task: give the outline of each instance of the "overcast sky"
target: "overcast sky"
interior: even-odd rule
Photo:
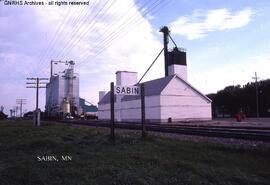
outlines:
[[[188,81],[199,90],[204,93],[213,93],[229,85],[242,85],[252,80],[252,77],[256,71],[261,80],[270,78],[270,39],[269,35],[270,25],[270,0],[231,0],[223,1],[207,0],[203,1],[197,0],[90,0],[88,6],[26,5],[5,5],[5,1],[0,1],[0,105],[5,106],[5,112],[9,114],[9,109],[15,106],[17,98],[27,98],[27,104],[24,109],[33,110],[35,106],[35,89],[26,89],[26,77],[49,77],[50,60],[75,60],[75,71],[80,74],[80,96],[96,104],[98,100],[98,90],[109,90],[109,83],[115,80],[115,71],[120,70],[137,71],[140,78],[162,48],[162,36],[159,32],[159,28],[164,25],[169,26],[173,38],[179,47],[183,47],[187,49]],[[147,75],[144,81],[164,76],[163,54]],[[40,92],[40,108],[44,111],[45,91],[43,88]]]

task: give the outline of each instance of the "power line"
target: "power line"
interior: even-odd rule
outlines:
[[[60,56],[64,50],[68,48],[68,50],[69,50],[73,49],[78,42],[82,40],[82,39],[87,33],[96,23],[95,19],[99,16],[105,7],[106,7],[110,0],[108,0],[105,4],[92,19],[90,25],[77,36],[78,39],[73,42],[72,41],[70,46],[70,44],[65,45],[62,49],[60,53],[61,54],[58,54],[56,58]],[[116,1],[113,1],[107,8],[106,10],[105,8],[105,11],[109,10],[111,7]],[[68,43],[73,40],[71,39]]]
[[[42,59],[41,60],[43,66],[46,65],[46,61],[42,62],[44,60],[46,60],[46,58],[52,58],[53,54],[55,51],[51,49],[59,40],[59,39],[57,40],[59,33],[62,32],[63,28],[64,28],[63,25],[67,25],[70,21],[72,27],[75,27],[74,23],[79,20],[80,16],[84,14],[85,12],[86,11],[82,11],[77,17],[73,17],[72,19],[66,19],[70,17],[72,10],[71,12],[71,8],[70,8],[65,16],[65,17],[62,22],[62,25],[59,24],[59,25],[56,32],[48,45],[48,47],[45,53],[46,53],[46,55],[44,54]],[[43,70],[43,75],[45,72],[45,70]],[[87,10],[87,7],[85,7],[85,10]]]
[[[126,27],[130,30],[134,28],[133,27],[137,25],[135,24],[141,20],[141,17],[135,16],[136,14],[137,16],[137,12],[136,12],[133,14],[128,18],[119,26],[114,29],[111,33],[112,34],[108,34],[106,38],[100,41],[99,45],[96,46],[96,48],[100,48],[98,47],[106,45],[114,40],[120,36],[123,35],[124,29],[122,29]],[[162,0],[158,0],[150,5],[151,7],[142,14],[142,18],[143,17],[151,12],[151,10],[161,3],[162,2],[163,2]],[[143,5],[147,5],[147,2],[146,4]],[[154,4],[158,3],[157,5]],[[151,5],[155,5],[156,6],[153,6]],[[141,8],[143,8],[142,6]]]
[[[94,3],[93,2],[90,8],[86,7],[77,17],[72,17],[74,18],[67,23],[67,25],[70,21],[70,26],[73,28],[70,33],[71,34],[69,34],[71,39],[70,40],[74,39],[76,35],[80,28],[81,24],[83,24],[87,18],[91,15],[91,11],[86,11],[94,7]],[[65,41],[65,38],[67,37],[60,37],[62,38],[61,40]],[[48,57],[52,58],[53,54],[53,53],[49,56]],[[59,52],[61,53],[63,51],[63,47]],[[60,55],[58,53],[56,58]],[[66,44],[65,47],[67,46]],[[65,36],[67,36],[66,34]]]
[[[123,36],[122,37],[131,31],[131,29],[132,29],[136,26],[142,23],[145,20],[139,19],[137,19],[134,23],[134,21],[128,24],[133,25],[131,26],[127,29],[125,31],[121,31],[121,30],[116,33],[113,37],[107,40],[105,39],[103,39],[103,41],[105,40],[105,42],[106,46],[105,46],[99,50],[98,51],[92,59],[94,59],[107,49],[109,47],[113,44],[114,44],[113,41],[115,41],[116,39],[116,41],[120,39],[119,36]],[[86,62],[86,59],[91,55],[85,55],[87,54],[86,52],[84,56],[86,56],[84,60],[80,63],[79,64],[78,66],[82,65],[82,63]],[[146,12],[142,15],[144,16],[150,13],[150,11]],[[152,10],[157,7],[157,5],[153,7],[150,9]],[[161,5],[162,2],[166,2],[165,1],[161,1],[158,5]],[[161,6],[159,7],[163,7],[165,6]],[[167,2],[166,6],[168,4]],[[158,10],[160,9],[155,9]]]
[[[76,37],[77,39],[73,40],[75,37],[71,38],[64,47],[64,48],[61,49],[60,54],[57,55],[58,58],[66,48],[70,49],[70,42],[73,43],[73,47],[71,49],[75,46],[74,44],[79,42],[85,34],[86,32],[87,34],[87,30],[89,30],[93,25],[93,23],[96,17],[99,15],[109,2],[111,0],[107,0],[99,10],[98,13],[96,13],[94,17],[92,17],[90,25],[89,25]],[[89,14],[86,18],[87,18],[91,15]],[[44,69],[43,74],[45,74],[45,70]],[[107,9],[110,7],[111,7],[112,4],[111,4]],[[73,33],[76,33],[76,31],[73,31]],[[77,31],[79,28],[80,27],[77,27]],[[94,4],[92,7],[94,8]],[[112,2],[115,3],[115,2],[116,1]],[[95,7],[96,8],[98,5]],[[86,20],[85,18],[84,21]]]
[[[133,4],[130,5],[132,6],[128,8],[127,11],[123,12],[119,17],[119,18],[115,20],[119,20],[118,21],[110,22],[112,23],[108,25],[106,30],[105,28],[101,35],[103,35],[107,33],[107,36],[110,35],[112,34],[110,33],[114,33],[115,30],[118,30],[119,32],[119,26],[114,30],[110,32],[108,31],[112,30],[112,26],[116,24],[116,23],[121,21],[122,19],[122,18],[126,17],[129,12],[131,12],[131,11],[134,7],[133,8]],[[139,10],[144,8],[147,4],[151,2],[152,1],[148,1],[145,3],[140,7],[139,6]],[[125,22],[124,20],[125,23],[128,19],[129,21],[132,16],[133,18],[133,15],[137,15],[135,14],[134,13],[131,17],[127,18]],[[94,42],[98,40],[99,39],[95,39],[95,41]],[[103,38],[102,42],[104,40]],[[109,37],[107,37],[105,37],[107,38]]]
[[[90,30],[91,27],[87,27],[87,29],[85,30],[79,35],[81,37],[77,37],[80,39],[76,40],[74,40],[76,41],[72,43],[74,44],[65,45],[68,46],[70,47],[65,47],[61,50],[64,51],[65,49],[69,49],[70,50],[74,48],[78,42],[82,39],[86,32],[87,31]],[[106,11],[110,9],[110,7],[116,2],[114,1],[106,10]],[[108,37],[107,38],[102,40],[102,41],[106,41],[106,40]],[[125,21],[126,22],[128,22],[126,21],[130,19],[129,18]],[[134,16],[132,15],[130,18],[131,18]],[[146,2],[145,6],[147,4]],[[123,24],[122,22],[122,24],[121,27]],[[143,8],[142,6],[141,8]],[[101,41],[100,43],[102,43]],[[58,56],[60,56],[59,54]],[[96,25],[96,22],[95,23]],[[72,42],[72,39],[71,40]]]
[[[54,45],[57,38],[59,34],[62,30],[64,24],[66,24],[66,21],[67,19],[70,15],[72,8],[73,7],[69,7],[69,8],[66,13],[64,17],[60,23],[59,21],[59,25],[58,23],[56,31],[52,39],[49,41],[48,46],[46,50],[40,59],[42,62],[43,57],[45,60],[50,53],[50,48]]]
[[[110,35],[101,41],[99,45],[95,47],[101,46],[102,44],[105,45],[105,44],[107,45],[100,49],[98,51],[92,59],[92,60],[96,58],[109,47],[113,44],[114,44],[113,41],[121,39],[119,37],[119,36],[123,36],[122,37],[128,33],[136,26],[137,26],[143,22],[144,20],[139,17],[137,17],[127,24],[128,29],[125,29],[123,32],[121,29],[114,33],[112,36]],[[164,1],[161,1],[161,2],[154,6],[151,6],[151,8],[147,10],[149,11],[144,11],[143,17],[150,13],[150,12]],[[78,66],[87,61],[85,60],[91,55],[87,55],[87,53],[85,53],[84,56],[85,59],[80,63],[79,64]],[[120,27],[121,27],[126,23],[122,23]],[[132,14],[131,18],[134,17]],[[127,19],[130,20],[130,17]],[[129,26],[130,25],[132,26]]]
[[[97,22],[96,20],[94,25],[93,24],[94,18],[98,16],[98,14],[101,14],[101,10],[95,17],[91,19],[91,25],[90,25],[83,30],[82,31],[79,35],[79,36],[75,37],[78,39],[73,40],[74,37],[71,39],[70,40],[66,46],[69,46],[64,48],[63,48],[61,52],[63,52],[66,48],[66,50],[65,54],[66,53],[75,47],[78,42],[85,36],[88,31],[89,33],[89,31]],[[116,1],[113,1],[104,12],[102,16],[100,18],[99,16],[99,19],[102,18],[105,14],[113,5],[114,3],[115,5]],[[107,4],[110,1],[107,1],[103,7],[104,8]],[[109,25],[103,29],[105,30],[105,28],[110,28],[110,25]],[[123,16],[126,14],[121,15]],[[56,56],[58,57],[61,55]],[[105,32],[106,31],[102,32],[105,33]],[[97,40],[96,38],[95,40]],[[79,27],[78,28],[79,30]]]
[[[121,39],[118,37],[123,36],[129,32],[133,27],[138,25],[139,24],[145,20],[141,20],[140,17],[135,17],[135,19],[133,14],[132,16],[123,22],[118,28],[120,27],[120,30],[119,28],[115,33],[115,30],[111,32],[113,34],[107,33],[111,35],[109,35],[104,39],[99,42],[98,47],[101,47],[97,52],[95,56],[93,57],[95,58],[101,54],[104,50],[113,44],[115,44],[112,42]],[[143,17],[147,15],[154,10],[160,9],[161,7],[158,8],[158,5],[159,6],[166,3],[166,6],[168,3],[160,1],[158,1],[156,2],[151,4],[150,8],[143,12]],[[89,30],[92,27],[87,27],[87,29],[83,31],[78,35],[81,36],[77,41],[75,39],[75,41],[71,39],[71,44],[73,43],[73,44],[72,48],[69,47],[72,45],[68,45],[70,46],[62,49],[62,53],[65,49],[69,48],[70,49],[72,49],[75,45],[77,43],[83,38],[82,35],[85,35],[85,31]],[[85,58],[85,60],[90,56],[88,53],[85,53],[83,58]],[[123,31],[121,29],[127,27],[129,28]],[[79,63],[78,67],[81,64],[86,61],[82,61],[84,62]],[[120,21],[122,18],[120,15],[120,19],[117,19]],[[143,6],[139,7],[141,8],[141,9],[145,7]],[[92,21],[90,25],[94,25]],[[132,18],[132,21],[130,21],[130,18]],[[143,4],[146,5],[147,3]],[[94,17],[97,17],[97,13],[96,16]],[[57,55],[60,56],[60,54]]]

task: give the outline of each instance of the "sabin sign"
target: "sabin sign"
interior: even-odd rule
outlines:
[[[114,93],[118,95],[140,95],[140,88],[137,86],[115,86]]]

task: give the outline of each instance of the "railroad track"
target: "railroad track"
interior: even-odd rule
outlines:
[[[270,127],[244,127],[236,126],[238,127],[226,126],[222,126],[190,125],[169,125],[151,124],[147,124],[146,127],[147,131],[159,132],[168,133],[172,133],[190,135],[205,136],[210,137],[233,138],[239,139],[250,140],[265,141],[270,142]],[[92,126],[101,127],[111,127],[110,123],[106,123],[97,121],[82,121],[80,120],[76,121],[72,120],[73,121],[62,121],[60,122],[75,124]],[[141,128],[141,124],[135,123],[115,123],[115,128],[138,130],[142,129]]]

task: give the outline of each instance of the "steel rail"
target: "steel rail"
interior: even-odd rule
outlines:
[[[205,136],[210,137],[231,138],[248,140],[265,141],[270,141],[270,129],[265,130],[245,129],[236,129],[233,127],[226,128],[222,127],[223,128],[209,127],[205,126],[201,127],[185,126],[174,126],[166,125],[148,124],[146,127],[147,131],[160,132],[165,133],[169,133],[189,135]],[[60,121],[58,122],[64,123],[68,123],[78,125],[82,125],[100,127],[110,127],[110,123],[108,122],[93,121],[77,120],[78,121],[72,120],[66,120],[64,121]],[[140,124],[136,123],[115,123],[115,128],[126,129],[136,130],[140,130],[141,129]]]

